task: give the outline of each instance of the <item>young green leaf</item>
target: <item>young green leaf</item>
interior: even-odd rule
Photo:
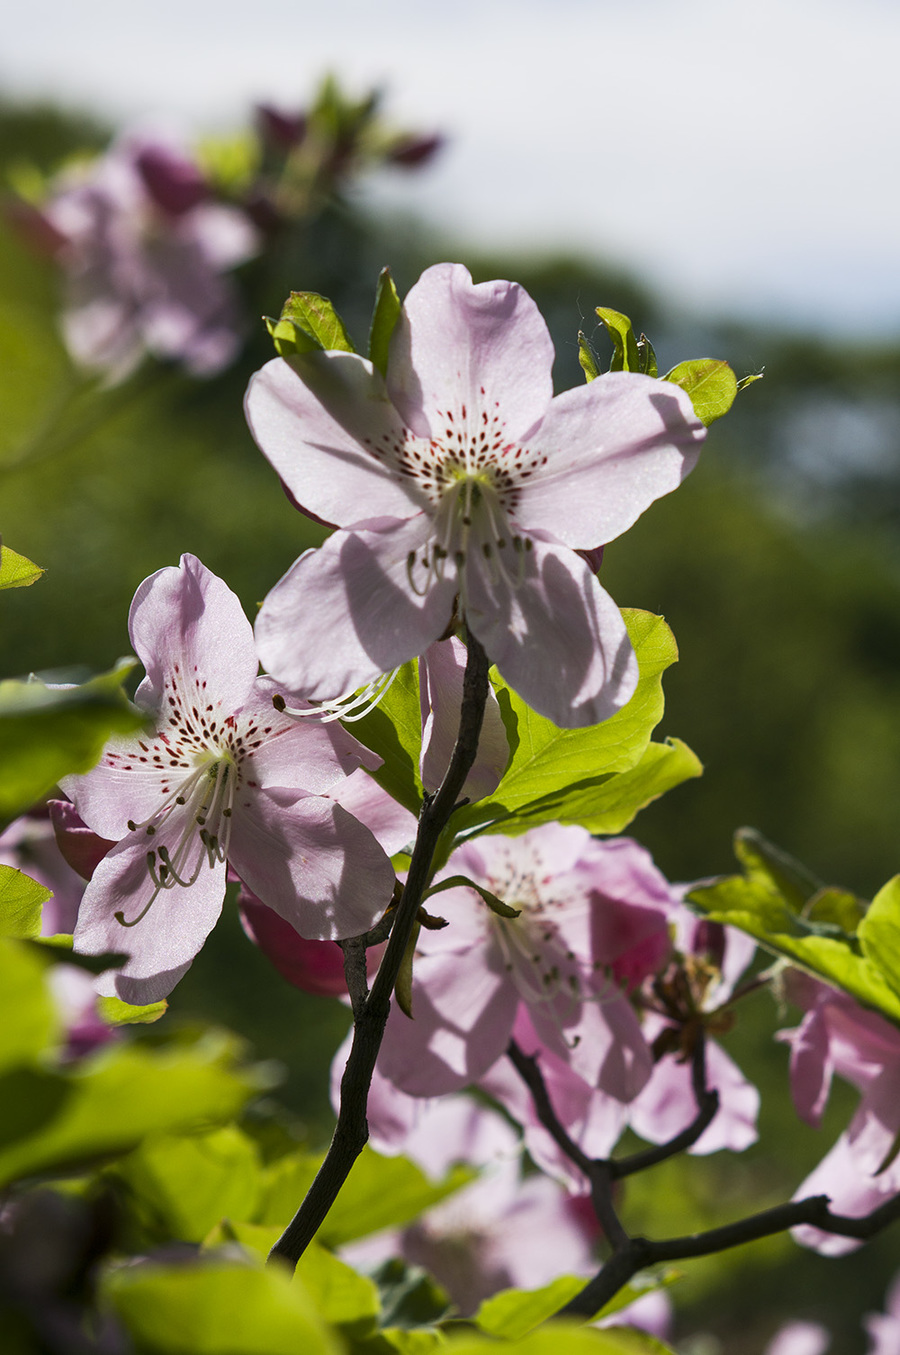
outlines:
[[[382,758],[382,765],[370,775],[395,799],[414,814],[418,814],[422,801],[422,786],[419,771],[422,732],[417,659],[402,666],[388,690],[376,707],[352,725],[353,735]]]
[[[29,586],[35,582],[45,572],[42,568],[34,564],[29,560],[6,546],[0,545],[0,589]]]
[[[39,937],[41,929],[42,905],[52,897],[52,891],[12,866],[0,864],[0,936],[23,939]]]
[[[15,817],[51,789],[66,774],[87,771],[97,762],[109,737],[115,733],[129,733],[141,728],[147,717],[127,700],[121,685],[135,663],[127,659],[109,672],[72,687],[48,686],[39,680],[8,680],[0,683],[0,764],[4,769],[0,784],[0,819]]]
[[[643,370],[637,342],[631,320],[623,314],[609,308],[597,307],[596,314],[604,325],[614,345],[614,351],[609,370],[639,372]]]
[[[389,269],[385,267],[380,273],[377,285],[375,301],[369,335],[368,354],[375,368],[385,377],[387,371],[389,343],[402,309],[398,293]]]
[[[351,353],[355,350],[343,321],[338,314],[330,300],[314,292],[292,292],[281,310],[280,321],[289,321],[313,340],[316,347],[326,351],[342,351]]]
[[[601,374],[594,353],[583,331],[578,332],[578,353],[579,363],[585,375],[585,379],[589,383]]]
[[[738,387],[734,372],[724,360],[706,358],[682,362],[668,372],[663,379],[678,385],[686,391],[690,397],[697,417],[707,426],[728,412],[736,396]]]

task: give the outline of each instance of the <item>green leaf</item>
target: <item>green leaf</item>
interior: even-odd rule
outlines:
[[[264,1268],[205,1258],[200,1264],[124,1266],[106,1273],[101,1285],[101,1302],[112,1309],[133,1340],[139,1355],[301,1355],[340,1355],[341,1346],[325,1329],[304,1289],[277,1267]]]
[[[897,953],[891,914],[897,903],[896,882],[892,880],[879,895],[874,922],[870,929],[867,914],[856,936],[847,934],[831,917],[847,917],[847,897],[839,893],[836,905],[828,890],[812,896],[811,904],[823,899],[826,921],[807,916],[808,904],[800,912],[795,890],[782,888],[772,875],[759,870],[754,875],[726,877],[712,884],[695,888],[687,898],[713,920],[736,926],[752,935],[763,947],[854,997],[863,1005],[900,1026],[900,990],[895,986]]]
[[[598,307],[595,312],[604,325],[614,345],[614,351],[609,371],[641,372],[641,359],[631,320],[623,314],[608,308]]]
[[[389,269],[385,267],[381,272],[377,284],[375,302],[369,335],[368,354],[375,368],[386,377],[390,340],[401,313],[401,303]]]
[[[586,382],[590,382],[600,375],[599,367],[592,349],[584,333],[579,330],[578,337],[578,353],[579,363],[585,375]]]
[[[10,865],[0,864],[0,936],[22,939],[39,937],[41,929],[42,905],[52,897],[52,891]]]
[[[635,768],[647,751],[651,732],[663,715],[662,672],[678,659],[673,635],[663,619],[643,611],[625,611],[624,616],[638,662],[640,675],[636,691],[626,706],[603,724],[578,729],[561,729],[533,711],[498,676],[493,679],[512,752],[509,767],[493,798],[461,808],[454,814],[453,825],[457,833],[470,830],[517,831],[547,820],[549,810],[560,806],[565,797],[577,791],[589,796],[614,774]],[[512,819],[532,820],[514,828]],[[580,821],[573,814],[566,821]]]
[[[127,1003],[116,997],[105,996],[97,998],[97,1009],[102,1019],[108,1024],[114,1026],[130,1024],[149,1024],[158,1020],[167,1010],[168,1004],[165,999],[146,1005],[134,1005]]]
[[[446,1317],[453,1306],[447,1293],[427,1271],[398,1257],[393,1257],[383,1262],[373,1273],[372,1277],[378,1287],[382,1312],[381,1320],[383,1327],[413,1328],[435,1323]]]
[[[0,683],[0,766],[4,767],[0,784],[0,820],[15,817],[54,787],[64,775],[88,771],[98,760],[108,739],[114,734],[132,733],[145,725],[147,717],[127,700],[121,685],[134,666],[134,660],[126,660],[109,671],[75,687],[51,687],[38,680],[7,680]]]
[[[346,1183],[321,1228],[318,1237],[325,1246],[334,1247],[385,1228],[404,1225],[473,1179],[474,1173],[468,1168],[454,1168],[441,1183],[430,1182],[419,1168],[403,1157],[382,1157],[366,1146],[358,1159]],[[304,1197],[321,1163],[321,1156],[299,1153],[279,1159],[270,1167],[258,1221],[265,1224],[287,1225]]]
[[[887,883],[877,894],[859,925],[858,938],[863,954],[885,980],[895,994],[900,998],[900,875]]]
[[[315,339],[290,319],[275,319],[264,315],[263,320],[271,337],[278,356],[286,358],[299,354],[323,351]]]
[[[422,801],[422,787],[419,771],[422,732],[417,659],[401,667],[390,687],[376,707],[351,725],[353,735],[382,758],[382,765],[370,774],[392,797],[414,814],[418,814]]]
[[[445,878],[425,892],[426,899],[452,888],[460,886],[467,887],[477,892],[490,910],[500,917],[510,919],[515,918],[521,915],[521,910],[510,906],[501,900],[493,893],[462,874]]]
[[[737,382],[737,391],[741,392],[756,381],[763,379],[765,371],[761,370],[759,372],[750,374],[744,377]]]
[[[573,1297],[584,1289],[586,1281],[583,1277],[564,1275],[545,1286],[534,1290],[512,1288],[501,1291],[483,1302],[472,1319],[481,1331],[499,1338],[515,1339],[523,1336],[560,1311]]]
[[[341,351],[353,353],[355,349],[344,324],[330,300],[314,292],[300,292],[292,291],[281,312],[279,323],[289,322],[300,335],[312,341],[312,348],[327,351]],[[295,348],[296,352],[311,351],[309,346]]]
[[[42,568],[34,564],[30,560],[7,547],[0,544],[0,589],[29,586],[35,582],[45,572]]]
[[[59,1114],[45,1121],[40,1131],[22,1142],[0,1149],[0,1185],[40,1172],[64,1170],[111,1155],[119,1155],[135,1149],[148,1134],[172,1131],[199,1131],[229,1120],[258,1089],[259,1080],[252,1070],[233,1067],[233,1052],[220,1041],[209,1038],[190,1048],[147,1049],[137,1045],[110,1045],[66,1074],[70,1093]]]
[[[682,362],[668,372],[663,379],[678,385],[689,394],[697,417],[707,426],[728,412],[736,396],[738,387],[734,372],[724,360],[707,358]]]
[[[380,1312],[379,1290],[373,1280],[360,1274],[351,1266],[314,1241],[306,1250],[298,1265],[296,1274],[312,1298],[320,1315],[328,1322],[334,1325],[353,1329],[354,1334],[363,1334],[375,1326]]]
[[[129,1204],[129,1218],[141,1227],[141,1244],[157,1245],[173,1240],[199,1243],[222,1218],[242,1220],[254,1217],[263,1183],[258,1151],[253,1141],[233,1124],[202,1134],[187,1136],[162,1135],[150,1137],[106,1173],[125,1191]]]
[[[637,342],[637,347],[641,372],[654,378],[658,377],[658,364],[655,351],[649,339],[642,333]]]
[[[600,1330],[588,1329],[567,1321],[553,1321],[521,1338],[505,1342],[498,1347],[496,1338],[485,1335],[452,1340],[449,1344],[448,1355],[497,1355],[498,1350],[514,1355],[674,1355],[671,1348],[647,1334],[634,1328],[614,1327]]]
[[[44,979],[45,964],[34,948],[13,940],[0,939],[0,1072],[22,1064],[34,1062],[56,1041],[61,1025],[56,1006]],[[0,1102],[0,1117],[4,1107]]]

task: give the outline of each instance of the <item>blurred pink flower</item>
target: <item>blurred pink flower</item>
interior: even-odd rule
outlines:
[[[552,343],[538,308],[520,286],[502,280],[475,285],[461,265],[443,264],[428,269],[409,293],[391,341],[386,381],[368,360],[347,352],[320,352],[271,361],[251,380],[246,399],[247,419],[255,439],[303,510],[340,528],[320,549],[304,554],[265,599],[256,625],[260,654],[269,671],[311,700],[357,689],[425,650],[445,633],[456,611],[504,676],[533,708],[563,726],[589,725],[607,718],[629,700],[637,679],[636,661],[618,609],[579,554],[621,535],[655,499],[675,489],[696,461],[704,431],[685,393],[671,384],[634,373],[612,373],[552,398]]]
[[[196,163],[178,146],[153,135],[126,134],[97,160],[66,172],[42,212],[43,224],[59,241],[56,253],[67,280],[62,332],[72,357],[85,368],[105,373],[110,383],[122,380],[132,372],[145,354],[182,363],[193,376],[210,376],[227,366],[237,354],[242,326],[236,294],[226,272],[256,253],[257,235],[247,217],[237,209],[216,202]]]

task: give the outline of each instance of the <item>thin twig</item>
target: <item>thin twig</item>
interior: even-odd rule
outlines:
[[[369,1087],[390,1009],[390,1002],[403,956],[431,875],[432,862],[439,838],[450,818],[475,759],[488,689],[488,660],[481,645],[470,634],[458,736],[445,778],[436,794],[425,797],[420,815],[418,832],[401,901],[396,912],[385,954],[369,994],[359,1005],[350,1052],[341,1084],[341,1106],[332,1142],[321,1167],[297,1213],[269,1254],[270,1261],[287,1261],[293,1268],[323,1221],[368,1138],[366,1111]],[[356,975],[357,997],[360,991]]]

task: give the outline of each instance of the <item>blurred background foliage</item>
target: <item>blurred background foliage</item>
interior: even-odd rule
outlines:
[[[738,825],[751,824],[801,859],[824,880],[868,896],[900,867],[898,796],[900,781],[900,345],[837,344],[782,329],[777,314],[765,330],[671,311],[637,281],[585,260],[478,256],[408,220],[373,218],[346,200],[329,200],[274,257],[245,266],[243,284],[257,311],[275,315],[292,286],[329,295],[363,348],[379,269],[389,263],[402,295],[427,264],[449,257],[466,263],[476,278],[515,277],[536,299],[554,335],[558,389],[581,383],[576,334],[583,328],[603,355],[595,305],[623,310],[655,343],[662,370],[695,355],[725,357],[740,375],[766,368],[710,436],[699,467],[678,493],[658,503],[606,553],[600,577],[618,603],[664,613],[680,644],[681,664],[667,676],[663,732],[684,738],[705,762],[707,773],[644,811],[633,830],[672,879],[689,879],[732,870],[731,835]],[[47,569],[39,585],[5,595],[0,676],[77,666],[99,671],[128,649],[127,612],[134,589],[145,576],[190,551],[227,580],[251,615],[272,584],[321,531],[293,510],[246,429],[240,403],[249,375],[273,354],[263,323],[251,324],[242,358],[221,376],[202,382],[150,363],[121,387],[94,393],[74,371],[58,336],[58,271],[0,223],[0,527],[5,542]],[[846,1120],[854,1098],[843,1093],[818,1134],[799,1123],[787,1100],[786,1051],[770,1041],[779,1017],[769,996],[754,997],[728,1048],[763,1089],[761,1145],[738,1158],[678,1161],[629,1185],[628,1215],[651,1231],[683,1233],[786,1198]],[[815,1317],[833,1327],[837,1351],[863,1350],[857,1314],[878,1308],[898,1253],[890,1233],[849,1260],[825,1261],[781,1238],[692,1266],[674,1296],[682,1305],[681,1332],[717,1330],[729,1352],[756,1351],[786,1316]],[[315,1141],[328,1134],[327,1066],[349,1021],[343,1007],[289,989],[241,934],[233,907],[170,1000],[174,1017],[209,1017],[240,1030],[287,1071],[280,1098]],[[69,153],[102,145],[106,130],[77,114],[0,103],[0,170],[16,174],[24,163],[49,172]]]

